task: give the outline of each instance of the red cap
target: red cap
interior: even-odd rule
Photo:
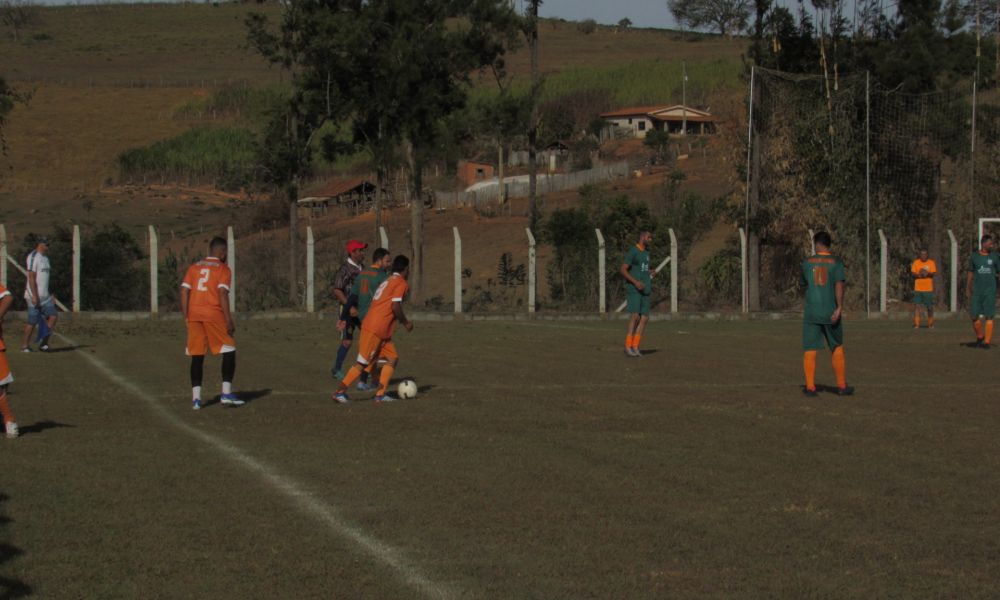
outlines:
[[[346,251],[349,253],[359,249],[365,249],[368,245],[357,240],[353,240],[347,243]]]

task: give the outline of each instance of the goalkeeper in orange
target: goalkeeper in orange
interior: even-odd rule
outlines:
[[[926,307],[929,329],[934,329],[933,308],[934,299],[933,288],[933,278],[936,273],[936,266],[935,261],[929,259],[928,251],[925,249],[920,252],[919,258],[912,263],[910,275],[914,282],[914,328],[920,328],[920,306]]]
[[[347,388],[357,380],[368,366],[383,357],[387,361],[382,367],[375,399],[376,402],[390,402],[396,399],[387,394],[387,388],[398,362],[398,357],[392,338],[396,323],[400,323],[408,332],[413,330],[413,323],[407,319],[402,309],[402,303],[408,291],[409,259],[403,255],[397,255],[392,262],[392,275],[379,286],[374,295],[367,314],[362,322],[357,364],[350,369],[333,396],[333,400],[340,403],[351,402],[346,394]]]

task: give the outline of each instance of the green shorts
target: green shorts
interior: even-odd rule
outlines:
[[[982,315],[991,319],[996,316],[996,299],[995,295],[976,295],[974,294],[971,299],[971,308],[970,312],[972,317],[976,318]]]
[[[824,339],[829,346],[831,350],[843,345],[843,328],[841,319],[836,324],[832,325],[809,323],[803,322],[803,351],[816,351],[824,349]]]
[[[627,292],[627,312],[630,314],[639,314],[645,316],[649,316],[649,295],[636,292]]]
[[[924,306],[928,308],[932,308],[934,303],[933,293],[932,291],[928,292],[915,291],[913,301],[914,305],[920,306]]]

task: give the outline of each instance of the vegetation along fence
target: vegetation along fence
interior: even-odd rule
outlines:
[[[584,185],[597,183],[613,179],[628,177],[629,167],[628,162],[618,162],[568,174],[542,175],[537,178],[537,194],[544,194],[571,189],[576,189]],[[440,208],[453,208],[461,206],[469,206],[498,201],[499,197],[498,180],[484,183],[472,191],[449,192],[435,192],[436,205]],[[514,178],[504,178],[504,198],[523,198],[529,196],[529,184],[525,175]]]

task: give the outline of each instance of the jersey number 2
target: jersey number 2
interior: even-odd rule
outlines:
[[[827,267],[823,266],[819,267],[814,267],[813,271],[814,279],[814,285],[824,286],[827,285],[828,279],[828,272]]]
[[[202,277],[198,281],[197,285],[197,289],[201,291],[208,291],[205,285],[210,276],[210,272],[209,269],[202,269],[201,271]]]

